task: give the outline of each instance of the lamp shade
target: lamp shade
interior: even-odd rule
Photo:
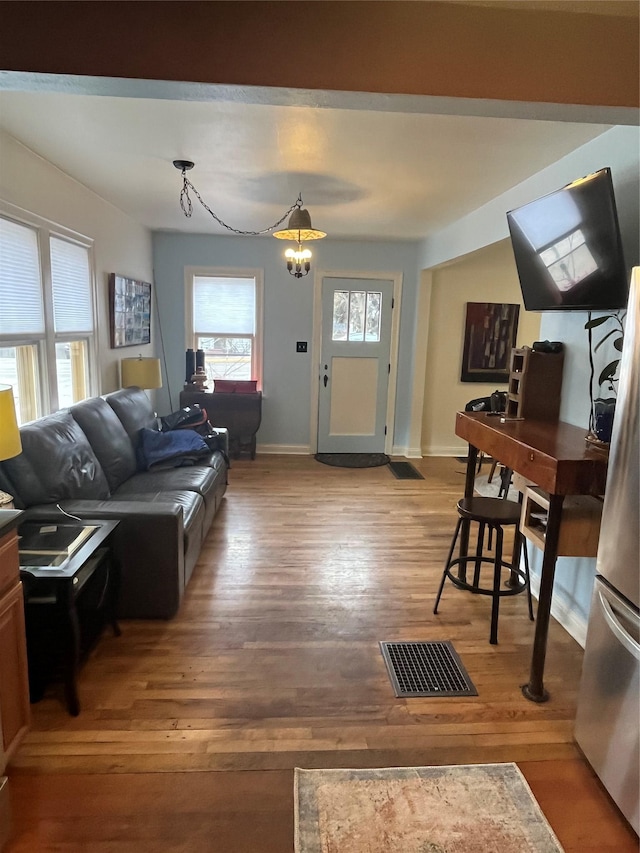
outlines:
[[[8,459],[18,455],[22,452],[22,446],[18,427],[16,417],[12,386],[6,385],[0,385],[0,460]]]
[[[137,358],[126,358],[121,360],[121,387],[137,386],[143,389],[156,389],[162,387],[160,359],[156,358],[142,358],[141,356]]]
[[[321,239],[325,237],[326,233],[313,228],[308,210],[297,207],[290,216],[287,229],[274,232],[273,236],[279,239],[290,240],[301,242],[309,240]]]

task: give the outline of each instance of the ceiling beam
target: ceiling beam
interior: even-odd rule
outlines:
[[[0,53],[4,70],[220,84],[382,93],[637,108],[640,104],[639,28],[624,17],[514,8],[514,3],[499,7],[427,2],[235,2],[0,2]]]

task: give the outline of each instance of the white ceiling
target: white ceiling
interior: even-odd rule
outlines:
[[[78,85],[64,86],[40,75],[38,82],[18,85],[40,91],[0,91],[0,126],[31,149],[149,228],[203,233],[227,233],[194,201],[194,217],[186,220],[177,202],[182,178],[171,162],[178,158],[196,161],[189,177],[207,204],[231,227],[258,231],[274,223],[301,193],[316,228],[326,231],[330,237],[376,239],[419,239],[450,224],[608,129],[609,123],[585,123],[585,118],[602,120],[606,113],[537,108],[537,118],[509,117],[506,106],[439,99],[342,93],[307,93],[291,91],[140,82],[140,87],[96,84],[97,94],[77,94]],[[528,107],[519,106],[514,115],[528,115]],[[451,114],[457,112],[486,112],[486,116]],[[113,96],[122,88],[130,97]],[[573,121],[548,119],[568,115]],[[93,91],[86,82],[81,91]]]

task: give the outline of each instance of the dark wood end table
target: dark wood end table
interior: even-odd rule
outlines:
[[[70,518],[62,520],[27,520],[18,527],[20,572],[23,583],[31,702],[41,699],[47,681],[61,668],[69,714],[77,716],[80,710],[76,679],[80,661],[94,645],[106,623],[110,623],[115,635],[120,635],[116,614],[120,577],[119,566],[109,547],[109,539],[119,522],[87,519],[79,521]]]

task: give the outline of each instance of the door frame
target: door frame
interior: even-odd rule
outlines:
[[[390,363],[386,418],[387,433],[385,437],[385,453],[391,454],[393,445],[398,362],[399,336],[403,273],[398,272],[339,270],[325,270],[319,269],[314,271],[312,361],[311,362],[310,428],[310,453],[317,453],[319,403],[321,364],[322,318],[322,283],[325,278],[356,279],[393,281],[393,308],[391,322],[391,335],[389,355]]]

